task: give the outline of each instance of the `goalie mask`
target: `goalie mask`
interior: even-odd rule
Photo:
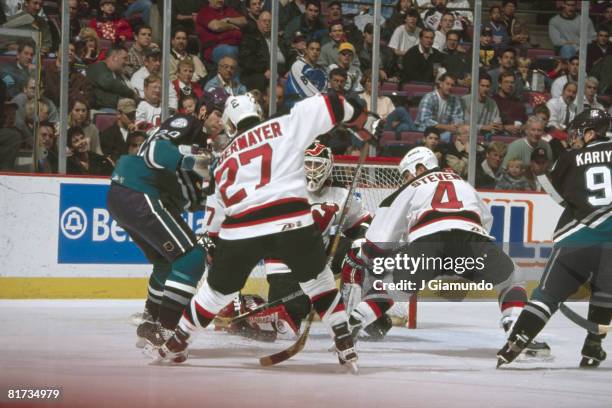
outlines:
[[[568,127],[568,141],[571,146],[576,139],[583,139],[586,132],[590,130],[594,131],[596,135],[595,139],[605,139],[607,130],[610,126],[610,116],[604,111],[600,109],[585,109],[584,111],[577,115]]]
[[[439,167],[438,161],[433,151],[426,147],[416,147],[409,151],[403,158],[399,164],[398,169],[401,176],[404,176],[407,171],[413,176],[416,176],[417,171],[416,170],[419,164],[424,166],[428,170],[430,170]]]
[[[249,118],[256,118],[260,120],[264,117],[260,106],[254,97],[251,93],[246,93],[245,95],[231,96],[226,101],[222,119],[227,134],[230,138],[234,138],[237,135],[240,122]]]
[[[330,148],[316,141],[305,151],[305,160],[304,164],[306,172],[307,184],[307,190],[313,192],[318,191],[323,185],[327,179],[331,176],[333,164],[333,156]]]

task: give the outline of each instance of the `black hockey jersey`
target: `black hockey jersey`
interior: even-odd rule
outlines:
[[[538,177],[546,191],[559,203],[565,206],[565,210],[560,218],[554,233],[555,242],[561,241],[585,227],[596,229],[609,219],[612,215],[612,141],[594,140],[581,149],[569,151],[561,155],[548,177]]]

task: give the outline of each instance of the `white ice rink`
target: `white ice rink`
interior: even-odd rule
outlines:
[[[419,303],[419,329],[393,328],[385,342],[377,343],[359,342],[360,376],[347,375],[327,349],[331,343],[321,323],[316,323],[304,351],[288,361],[272,368],[259,367],[258,357],[283,349],[290,342],[260,343],[209,330],[203,332],[192,346],[189,361],[179,366],[152,366],[135,346],[135,328],[130,321],[130,315],[142,309],[143,301],[100,301],[0,301],[0,406],[7,406],[6,391],[10,388],[57,387],[62,388],[62,400],[43,403],[21,402],[12,405],[18,407],[196,407],[256,407],[260,408],[277,407],[366,407],[371,408],[404,407],[534,407],[612,407],[612,363],[606,360],[598,370],[582,370],[578,368],[579,354],[585,333],[559,314],[554,316],[540,337],[552,346],[554,361],[534,363],[516,363],[499,370],[495,369],[495,353],[505,339],[498,325],[497,303]],[[577,311],[586,316],[586,304],[572,304]],[[603,344],[612,352],[609,339]]]

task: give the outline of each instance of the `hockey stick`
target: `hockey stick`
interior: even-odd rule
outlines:
[[[308,338],[312,320],[314,317],[314,309],[309,314],[307,323],[304,331],[293,345],[286,349],[272,355],[261,357],[259,362],[263,366],[271,366],[287,360],[300,352],[303,348]],[[355,187],[356,187],[362,166],[367,156],[368,148],[368,143],[364,143],[361,149],[358,163],[355,171],[355,175],[350,185],[347,197],[343,205],[338,225],[340,229],[346,218]],[[339,230],[334,237],[328,258],[328,264],[332,260],[339,245],[341,235]]]
[[[570,320],[579,326],[585,329],[589,332],[596,334],[605,334],[612,329],[612,325],[604,325],[593,322],[583,317],[573,310],[568,307],[563,303],[561,303],[559,308],[564,315]]]

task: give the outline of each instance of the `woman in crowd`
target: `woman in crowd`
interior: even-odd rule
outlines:
[[[89,150],[89,141],[84,131],[81,127],[75,126],[68,129],[67,136],[67,143],[69,154],[66,164],[67,174],[80,175],[95,175],[108,176],[113,172],[113,167],[110,161],[101,155],[94,153]]]
[[[102,155],[102,151],[100,143],[99,130],[91,123],[90,116],[90,109],[86,100],[82,98],[75,98],[69,102],[69,110],[68,123],[70,127],[80,127],[83,131],[85,135],[89,140],[89,147],[92,152]]]

